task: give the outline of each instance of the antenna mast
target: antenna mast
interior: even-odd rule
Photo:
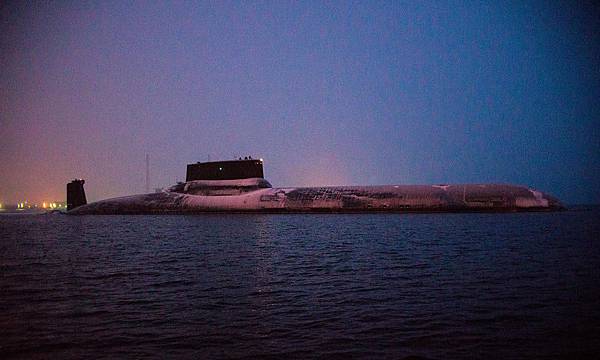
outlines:
[[[145,185],[145,192],[148,193],[149,193],[149,156],[147,153],[145,157],[146,162],[146,166]]]

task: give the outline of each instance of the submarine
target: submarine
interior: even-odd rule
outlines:
[[[102,200],[87,204],[83,179],[76,179],[67,184],[67,215],[116,214],[183,214],[206,213],[344,213],[379,212],[383,213],[446,212],[510,212],[563,210],[564,206],[558,199],[540,191],[523,186],[506,184],[459,184],[413,185],[351,186],[296,187],[275,188],[265,179],[262,159],[242,158],[235,160],[200,162],[187,165],[186,180],[155,193],[133,195]]]

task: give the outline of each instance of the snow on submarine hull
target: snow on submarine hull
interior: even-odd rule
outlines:
[[[86,204],[82,180],[75,180],[67,185],[68,214],[78,215],[97,214],[178,214],[219,212],[256,213],[381,212],[506,212],[529,211],[552,211],[564,209],[563,205],[555,198],[546,194],[523,186],[500,184],[415,185],[352,186],[305,187],[273,188],[262,176],[262,160],[238,160],[234,161],[188,164],[187,181],[170,187],[159,192],[108,199]],[[248,162],[254,162],[256,166],[247,168]]]

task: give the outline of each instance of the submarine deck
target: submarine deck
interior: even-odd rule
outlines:
[[[269,183],[259,186],[249,186],[245,184],[241,190],[232,185],[228,187],[193,184],[186,183],[182,186],[173,187],[159,193],[136,195],[99,201],[73,209],[69,214],[182,214],[205,213],[359,213],[363,212],[380,213],[412,213],[425,212],[434,213],[457,212],[496,212],[549,211],[560,210],[564,208],[558,200],[544,193],[522,186],[499,184],[418,185],[350,186],[284,188],[271,188]]]

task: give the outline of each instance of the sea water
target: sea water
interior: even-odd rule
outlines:
[[[0,358],[344,358],[541,358],[597,356],[600,350],[600,209],[585,208],[553,213],[472,214],[367,214],[120,216],[0,215]]]

